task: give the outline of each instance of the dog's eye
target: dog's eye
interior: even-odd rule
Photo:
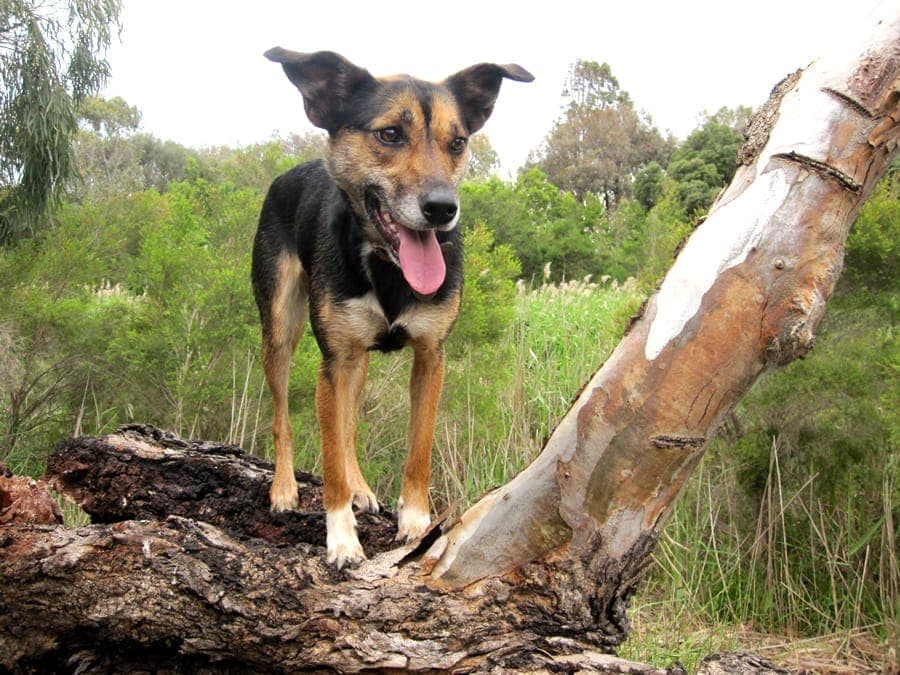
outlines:
[[[451,152],[455,154],[459,154],[463,152],[466,147],[467,139],[463,137],[455,137],[451,142],[449,148]]]
[[[395,145],[401,143],[403,139],[402,131],[397,127],[391,126],[375,131],[376,138],[381,142],[387,145]]]

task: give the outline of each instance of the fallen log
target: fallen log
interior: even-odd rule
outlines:
[[[487,671],[500,668],[526,671],[557,666],[568,669],[602,663],[608,672],[672,673],[598,654],[598,646],[610,647],[624,637],[616,633],[606,635],[594,625],[581,578],[573,567],[539,562],[523,566],[514,577],[489,581],[462,592],[439,592],[423,582],[425,571],[410,547],[377,555],[359,569],[339,572],[325,562],[323,546],[306,543],[275,546],[260,538],[235,536],[209,524],[174,515],[162,522],[131,520],[72,529],[18,524],[0,529],[0,579],[8,583],[0,599],[0,665],[26,670],[49,671],[76,666],[118,670],[128,663],[152,667],[233,669],[283,672],[313,668],[355,672],[364,669]]]
[[[300,501],[297,510],[277,513],[270,512],[268,493],[272,478],[271,464],[244,452],[241,448],[204,441],[188,441],[150,425],[132,424],[122,426],[117,433],[99,438],[85,437],[70,439],[59,444],[47,463],[47,478],[54,489],[64,494],[90,516],[93,523],[111,523],[126,520],[162,520],[171,515],[200,520],[239,535],[256,537],[277,545],[305,542],[317,545],[324,541],[325,529],[321,478],[296,470]],[[361,541],[372,554],[390,550],[396,531],[396,517],[383,506],[380,514],[358,514]]]

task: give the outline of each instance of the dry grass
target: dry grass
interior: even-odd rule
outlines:
[[[894,674],[900,672],[897,646],[879,637],[874,626],[812,637],[804,637],[762,632],[743,624],[710,623],[708,616],[692,614],[668,602],[648,602],[636,606],[630,614],[632,630],[629,640],[619,649],[619,656],[664,667],[679,662],[691,673],[695,670],[705,656],[716,653],[743,651],[754,653],[793,671],[805,673],[833,673],[838,674],[875,673]]]

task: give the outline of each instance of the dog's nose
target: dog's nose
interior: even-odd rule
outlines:
[[[454,193],[445,189],[431,190],[423,196],[420,201],[420,206],[422,213],[429,224],[436,226],[443,225],[453,220],[457,213],[458,209],[458,205],[456,197]]]

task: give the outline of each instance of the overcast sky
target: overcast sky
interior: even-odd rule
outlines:
[[[696,0],[631,0],[580,2],[565,0],[535,0],[527,10],[524,2],[393,0],[384,3],[349,0],[218,2],[203,0],[124,0],[122,37],[109,54],[113,74],[104,96],[120,96],[141,110],[144,130],[189,146],[249,144],[270,139],[272,134],[309,131],[300,97],[278,66],[263,59],[263,51],[277,45],[298,51],[333,50],[378,75],[401,73],[437,80],[476,62],[520,63],[537,77],[531,85],[505,81],[494,114],[485,128],[507,171],[513,171],[546,135],[560,111],[562,86],[570,64],[578,58],[606,62],[638,108],[648,111],[659,129],[683,138],[695,127],[699,113],[742,104],[757,107],[782,77],[809,62],[840,40],[844,26],[855,17],[867,17],[877,5],[897,7],[899,0],[755,0],[739,2]]]

